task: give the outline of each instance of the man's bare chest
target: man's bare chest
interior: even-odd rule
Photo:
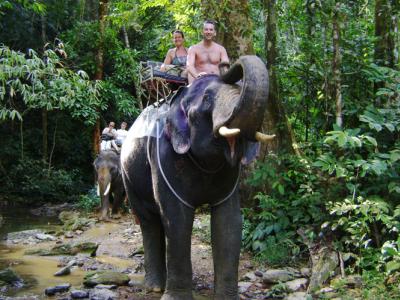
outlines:
[[[217,64],[219,63],[221,59],[221,55],[218,49],[199,49],[199,51],[197,53],[197,57],[196,61],[200,64]]]

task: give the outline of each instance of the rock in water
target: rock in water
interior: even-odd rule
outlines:
[[[69,275],[71,272],[71,270],[69,266],[65,266],[67,267],[64,267],[57,271],[54,275],[55,276],[62,276]]]
[[[96,252],[99,245],[97,243],[89,242],[81,242],[83,243],[78,243],[73,245],[69,244],[65,244],[57,245],[50,249],[51,250],[45,249],[39,249],[29,250],[25,251],[25,254],[30,255],[48,256],[67,255],[75,255],[78,253],[87,253],[91,255],[92,257],[96,255]]]
[[[84,278],[84,285],[88,287],[93,287],[99,284],[123,286],[128,284],[130,280],[128,276],[128,275],[113,271],[94,271],[96,272],[91,272],[87,274]]]
[[[80,290],[75,290],[71,291],[71,298],[74,299],[80,299],[87,298],[89,297],[89,293],[88,291]]]
[[[42,241],[53,241],[57,239],[53,236],[48,234],[39,233],[35,235],[35,238]]]
[[[11,284],[22,281],[22,279],[18,276],[16,272],[10,268],[7,268],[3,270],[0,270],[0,281],[1,281],[7,284]]]
[[[48,296],[52,296],[56,294],[57,293],[61,293],[66,292],[70,289],[71,285],[72,284],[66,283],[65,284],[61,284],[53,287],[46,288],[45,290],[45,294]]]

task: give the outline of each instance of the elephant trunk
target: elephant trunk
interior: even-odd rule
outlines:
[[[101,200],[101,219],[103,219],[104,220],[108,218],[108,211],[110,207],[109,195],[111,187],[111,174],[108,168],[100,168],[98,171],[98,180],[99,192]]]
[[[268,96],[268,73],[264,64],[261,59],[255,56],[241,56],[226,73],[221,76],[221,80],[226,83],[218,92],[213,113],[213,127],[215,134],[223,126],[240,129],[240,135],[247,139],[255,141],[255,133],[261,127]],[[234,84],[242,79],[241,84]]]

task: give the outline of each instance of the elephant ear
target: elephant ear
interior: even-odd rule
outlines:
[[[166,128],[166,133],[170,140],[172,145],[175,152],[179,154],[184,154],[189,151],[190,147],[190,130],[188,122],[187,115],[183,106],[183,102],[177,103],[172,107],[169,115],[167,119]]]
[[[249,164],[256,159],[259,154],[260,147],[260,143],[256,142],[247,142],[244,148],[244,152],[241,161],[242,164],[247,165]]]

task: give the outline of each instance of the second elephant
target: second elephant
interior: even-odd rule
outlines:
[[[100,218],[106,221],[109,217],[109,210],[112,203],[112,214],[118,213],[118,209],[120,208],[125,196],[125,192],[122,179],[119,154],[118,156],[114,151],[101,151],[93,163],[96,173],[96,180],[98,184],[98,193],[101,198],[101,207]]]

